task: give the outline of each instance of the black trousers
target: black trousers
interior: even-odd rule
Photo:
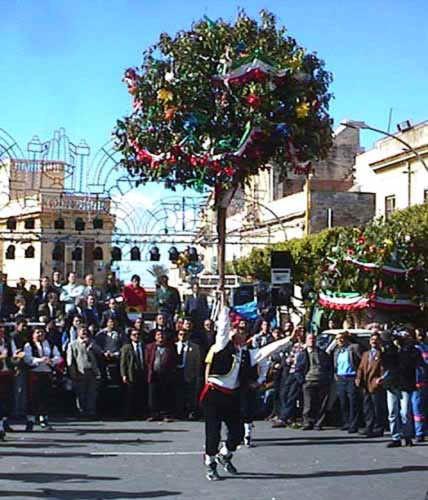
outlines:
[[[176,377],[172,377],[170,373],[162,373],[158,374],[154,373],[153,378],[148,387],[148,397],[150,413],[154,416],[158,415],[162,415],[166,417],[170,417],[174,414],[175,404],[175,397]]]
[[[51,374],[44,372],[37,372],[31,371],[29,374],[29,391],[28,414],[35,416],[47,416],[51,387]]]
[[[306,382],[303,386],[303,421],[304,425],[321,426],[325,416],[329,393],[329,384],[314,382]]]
[[[384,389],[381,389],[373,393],[369,393],[366,389],[363,394],[363,405],[366,430],[369,433],[383,433],[386,420],[386,394]]]
[[[279,418],[285,422],[296,414],[297,402],[301,394],[301,390],[302,386],[300,381],[299,381],[294,373],[288,375],[286,379],[281,381],[279,396],[280,405]]]
[[[348,376],[337,376],[337,393],[339,398],[342,421],[342,425],[347,427],[351,430],[355,430],[358,429],[358,425],[360,409],[360,397],[359,390],[355,384],[355,376],[346,377]]]
[[[257,391],[250,388],[240,389],[240,398],[241,416],[244,423],[252,423],[254,419],[257,408]]]
[[[214,456],[218,453],[221,436],[221,425],[223,421],[227,428],[227,434],[226,445],[229,451],[235,451],[237,447],[243,439],[243,426],[240,411],[240,397],[239,390],[235,391],[230,395],[211,388],[208,392],[202,404],[205,418],[205,453],[210,456]]]
[[[12,371],[2,371],[0,374],[0,418],[7,417],[11,415],[13,407],[13,391],[14,377]]]
[[[185,381],[184,376],[183,369],[179,369],[177,373],[176,394],[176,415],[181,418],[187,417],[191,413],[195,413],[197,410],[197,398],[199,390],[199,380],[196,378],[190,381]]]
[[[143,416],[146,410],[147,402],[147,385],[143,371],[141,371],[136,373],[135,380],[124,385],[124,415],[126,418]]]

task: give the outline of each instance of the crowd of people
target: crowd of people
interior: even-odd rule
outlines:
[[[182,301],[177,290],[169,285],[167,276],[160,277],[156,293],[157,314],[153,324],[147,323],[141,313],[147,309],[147,296],[138,276],[134,274],[129,285],[121,286],[111,273],[102,287],[95,286],[94,275],[88,274],[81,285],[75,273],[69,272],[65,282],[58,271],[51,277],[43,277],[39,289],[28,289],[23,277],[14,290],[8,286],[4,276],[0,277],[0,440],[12,431],[11,420],[25,417],[27,433],[37,425],[50,430],[49,415],[52,403],[52,386],[54,382],[63,391],[73,392],[76,417],[92,419],[108,411],[110,393],[114,390],[120,394],[124,418],[144,418],[148,420],[198,419],[202,416],[199,396],[209,376],[207,369],[214,356],[210,349],[216,342],[216,323],[211,320],[207,300],[194,282],[191,294]],[[428,343],[426,332],[409,326],[393,333],[376,324],[371,325],[372,333],[366,350],[343,329],[325,348],[321,347],[315,335],[305,332],[304,327],[287,322],[282,328],[272,326],[270,319],[263,313],[255,324],[235,316],[231,334],[244,339],[243,348],[249,355],[282,338],[281,347],[259,361],[248,373],[248,382],[241,389],[239,410],[245,445],[252,446],[253,419],[262,417],[271,420],[274,428],[293,426],[302,419],[302,430],[321,430],[332,410],[335,397],[339,402],[338,422],[344,432],[365,434],[368,438],[382,436],[388,423],[391,436],[390,447],[413,444],[414,437],[421,443],[427,434],[428,388]],[[138,312],[131,321],[130,310]]]

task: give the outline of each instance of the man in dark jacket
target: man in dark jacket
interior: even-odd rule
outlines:
[[[184,312],[186,316],[190,317],[193,323],[194,327],[198,330],[202,330],[203,324],[204,321],[209,318],[209,310],[206,296],[199,293],[199,284],[195,283],[192,286],[192,295],[186,298],[184,305]]]
[[[320,429],[325,416],[326,408],[332,376],[332,361],[330,357],[327,353],[316,346],[316,337],[312,334],[308,334],[306,338],[306,346],[304,350],[298,354],[296,362],[296,377],[300,378],[303,385],[303,400],[304,404],[303,413],[303,430]]]
[[[140,339],[140,333],[138,329],[132,328],[129,335],[130,342],[122,346],[120,358],[120,371],[125,393],[125,414],[126,418],[130,418],[134,416],[142,416],[144,411],[146,395],[146,383],[144,373],[144,347]]]
[[[409,331],[405,330],[398,333],[393,342],[386,342],[385,348],[381,357],[385,371],[383,378],[384,385],[387,390],[387,395],[388,417],[392,441],[386,446],[392,448],[401,446],[401,440],[403,438],[406,446],[412,446],[413,424],[411,414],[411,394],[416,388],[416,368],[420,361],[420,353],[416,348]]]
[[[145,350],[145,363],[147,376],[150,416],[148,420],[152,421],[163,417],[164,421],[168,422],[172,421],[172,417],[174,410],[174,398],[177,374],[178,357],[175,345],[167,341],[164,332],[159,330],[155,334],[155,342],[148,344]]]

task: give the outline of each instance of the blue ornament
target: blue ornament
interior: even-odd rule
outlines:
[[[239,54],[245,51],[246,49],[246,44],[242,41],[237,44],[236,49],[237,53]]]
[[[183,127],[186,131],[190,131],[195,129],[196,128],[198,124],[198,120],[196,116],[193,114],[188,114],[185,119],[183,123]]]

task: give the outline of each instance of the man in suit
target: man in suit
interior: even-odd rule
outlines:
[[[160,330],[155,333],[155,341],[146,346],[145,353],[145,363],[147,376],[150,414],[149,421],[156,420],[163,417],[164,421],[168,422],[172,421],[173,409],[174,403],[172,395],[175,394],[175,389],[177,377],[177,370],[178,358],[175,345],[168,342],[163,331]]]
[[[192,285],[192,295],[186,298],[184,306],[184,311],[185,315],[191,318],[196,329],[202,330],[203,324],[204,321],[209,318],[209,310],[206,296],[200,294],[199,286],[197,282]]]
[[[40,306],[47,303],[49,298],[50,293],[54,292],[54,290],[51,286],[49,277],[46,276],[41,279],[41,283],[40,287],[35,294],[32,305],[32,315],[37,321],[40,315],[39,313]]]
[[[346,430],[350,433],[357,433],[360,408],[360,397],[359,390],[355,383],[357,372],[361,359],[361,353],[360,346],[355,343],[351,343],[349,332],[345,330],[337,335],[335,340],[327,349],[328,354],[333,352],[334,371],[336,382],[337,392],[340,404],[340,409],[342,420],[342,430]]]
[[[130,343],[123,345],[121,349],[120,360],[120,370],[122,381],[124,385],[125,399],[125,418],[138,417],[143,416],[146,396],[146,383],[144,373],[144,347],[140,338],[140,333],[138,329],[132,328],[129,335]]]
[[[97,310],[96,298],[93,294],[86,297],[87,306],[83,309],[82,314],[83,319],[87,326],[94,325],[97,331],[99,329],[100,319],[100,315],[98,309]]]
[[[38,308],[37,318],[41,321],[46,323],[53,320],[56,321],[63,321],[63,316],[62,307],[58,300],[57,294],[53,292],[48,293],[48,299],[46,303],[41,303]]]
[[[178,363],[177,367],[178,371],[177,396],[177,413],[180,418],[194,419],[197,407],[197,395],[200,387],[201,377],[201,355],[199,346],[195,343],[189,340],[188,330],[180,330],[178,333],[178,340],[176,344],[178,359]]]
[[[78,329],[78,338],[69,344],[67,350],[67,364],[70,376],[73,382],[73,387],[76,394],[76,403],[79,414],[83,417],[93,418],[96,414],[96,404],[99,381],[101,375],[97,357],[98,351],[97,347],[93,340],[90,338],[88,330],[86,326],[80,326]]]
[[[320,430],[325,415],[332,375],[332,362],[330,356],[325,352],[316,346],[316,337],[312,334],[308,334],[306,338],[306,347],[297,355],[295,376],[299,377],[303,385],[303,430],[309,430],[313,429]]]
[[[124,311],[119,308],[118,304],[114,298],[111,298],[108,302],[108,309],[103,312],[101,322],[101,328],[105,328],[109,319],[113,319],[115,323],[118,330],[123,333],[126,326],[131,326],[130,321],[128,317]]]
[[[8,318],[12,311],[14,303],[14,299],[15,295],[13,291],[7,284],[7,275],[0,272],[0,319],[4,319]]]
[[[376,437],[383,436],[386,417],[386,396],[383,384],[384,369],[382,364],[381,355],[381,341],[378,333],[373,333],[369,339],[370,350],[363,353],[355,381],[356,386],[363,390],[363,407],[366,427],[362,433],[367,437]]]

